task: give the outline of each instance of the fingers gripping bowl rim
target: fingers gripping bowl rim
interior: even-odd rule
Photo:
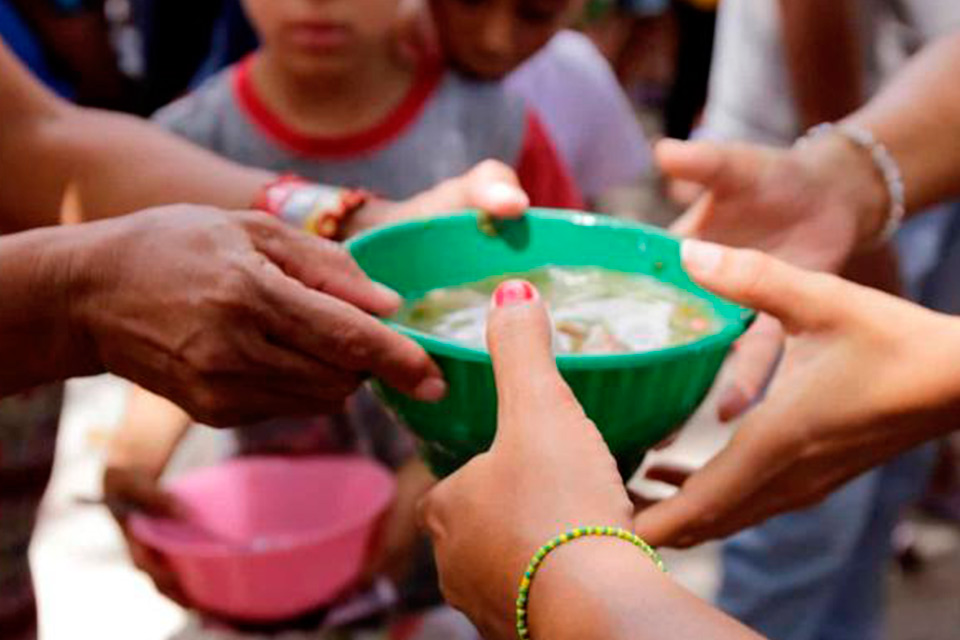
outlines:
[[[546,265],[595,266],[632,273],[642,273],[685,290],[708,304],[718,321],[719,331],[692,342],[646,352],[606,355],[558,355],[557,365],[589,416],[598,426],[625,476],[636,470],[646,450],[668,435],[692,414],[706,395],[730,347],[752,322],[756,313],[711,294],[694,283],[682,269],[679,238],[650,226],[585,213],[532,208],[523,219],[496,221],[496,234],[488,235],[478,228],[477,212],[469,211],[378,228],[351,240],[347,247],[368,276],[399,292],[406,300],[416,299],[433,289],[472,282],[503,273],[522,273]],[[421,440],[424,457],[435,472],[445,476],[490,446],[496,427],[496,394],[488,351],[434,336],[385,320],[388,325],[418,342],[438,363],[447,378],[450,393],[439,405],[414,401],[381,384],[379,392]]]

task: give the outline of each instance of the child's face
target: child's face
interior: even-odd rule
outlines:
[[[570,25],[583,6],[585,0],[431,0],[440,38],[445,51],[452,64],[461,71],[485,79],[499,79],[510,73],[548,42],[557,31]]]
[[[245,9],[264,46],[281,59],[285,66],[300,73],[313,74],[325,74],[349,71],[355,64],[378,49],[383,49],[393,37],[399,0],[244,0]]]

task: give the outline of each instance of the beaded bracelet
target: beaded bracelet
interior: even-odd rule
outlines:
[[[280,176],[262,188],[254,203],[254,208],[267,212],[278,217],[287,224],[301,229],[309,233],[330,239],[336,239],[340,236],[343,224],[347,218],[373,199],[368,191],[333,187],[312,183],[296,175],[286,174]]]
[[[516,628],[520,640],[530,640],[530,634],[528,624],[528,612],[527,608],[531,586],[535,576],[547,556],[559,547],[569,542],[586,537],[614,537],[631,543],[648,556],[661,571],[666,572],[665,566],[661,557],[655,549],[634,533],[621,528],[613,527],[594,527],[590,526],[572,529],[554,538],[538,550],[529,564],[520,582],[519,593],[516,603]]]
[[[902,225],[906,213],[905,200],[905,188],[901,170],[896,160],[887,147],[877,140],[873,133],[862,127],[848,123],[823,123],[810,128],[805,135],[797,141],[797,146],[801,146],[810,141],[829,134],[837,134],[869,153],[874,166],[884,181],[890,204],[884,225],[872,244],[878,246],[890,240]]]

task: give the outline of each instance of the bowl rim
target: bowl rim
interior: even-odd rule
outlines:
[[[564,371],[619,369],[666,362],[728,347],[747,330],[756,318],[756,311],[734,303],[701,287],[694,282],[694,286],[727,305],[740,310],[739,318],[724,319],[725,326],[719,331],[690,342],[649,351],[618,354],[562,354],[556,356],[558,367]],[[620,219],[605,215],[576,210],[564,210],[533,207],[527,210],[524,217],[552,221],[560,221],[584,227],[601,227],[626,229],[682,243],[682,238],[665,230],[648,224]],[[382,319],[387,326],[416,341],[430,354],[470,362],[491,363],[488,349],[453,342],[406,326],[389,319]],[[359,234],[344,244],[351,253],[384,236],[432,226],[462,224],[464,220],[476,220],[479,213],[475,208],[456,212],[384,225]]]
[[[381,463],[366,457],[357,455],[325,455],[319,455],[293,458],[279,455],[247,456],[232,458],[217,464],[199,468],[176,478],[165,488],[175,494],[178,486],[198,476],[213,473],[226,466],[275,465],[332,464],[360,469],[385,484],[383,495],[361,514],[340,522],[321,532],[305,532],[279,536],[272,540],[268,548],[259,548],[251,544],[224,542],[172,542],[155,533],[151,523],[160,519],[141,513],[132,513],[130,523],[131,531],[138,540],[167,554],[181,558],[223,558],[228,557],[266,555],[333,539],[357,530],[371,520],[375,521],[382,517],[395,499],[397,489],[395,475]]]

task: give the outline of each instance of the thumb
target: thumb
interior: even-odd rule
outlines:
[[[165,518],[182,518],[184,509],[172,494],[162,489],[154,477],[144,472],[129,472],[125,470],[108,469],[107,474],[111,477],[109,481],[113,488],[105,496],[107,506],[122,523],[131,512],[141,512],[154,517]]]
[[[761,151],[751,147],[732,144],[719,144],[712,142],[688,142],[670,139],[663,139],[655,146],[655,158],[662,172],[673,179],[697,183],[712,191],[734,191],[742,189],[750,185],[762,171],[766,158]]]
[[[729,300],[768,314],[779,320],[790,333],[817,325],[835,302],[835,294],[826,284],[836,279],[831,276],[805,271],[757,251],[735,249],[696,240],[684,240],[682,247],[683,267],[697,284]]]
[[[524,420],[504,420],[502,416],[522,414],[531,411],[537,412],[545,408],[556,412],[556,407],[573,397],[558,371],[552,345],[552,328],[546,307],[534,286],[524,280],[510,280],[500,285],[494,294],[487,327],[487,340],[492,359],[497,387],[501,430]]]
[[[468,199],[476,207],[496,217],[519,217],[530,205],[529,198],[522,188],[516,172],[510,167],[498,161],[488,160],[476,166],[462,178],[468,193]]]

